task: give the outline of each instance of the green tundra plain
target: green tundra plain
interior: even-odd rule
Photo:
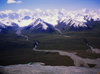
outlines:
[[[37,49],[42,50],[61,50],[69,52],[77,52],[76,56],[77,55],[83,58],[100,58],[100,54],[91,53],[90,49],[86,44],[83,39],[85,38],[92,47],[100,49],[100,23],[95,29],[86,31],[70,31],[66,30],[64,31],[62,30],[63,35],[60,35],[57,31],[51,34],[45,33],[41,33],[35,34],[30,32],[22,31],[23,36],[24,35],[27,35],[29,38],[28,42],[25,37],[16,35],[15,31],[9,31],[6,33],[0,33],[0,65],[6,65],[21,64],[25,64],[31,62],[42,62],[46,64],[47,65],[58,65],[71,66],[75,65],[73,63],[73,60],[69,57],[65,56],[61,56],[57,53],[53,53],[49,52],[48,53],[44,52],[41,52],[33,51],[34,43],[35,43],[34,40],[40,41],[39,42]],[[65,36],[69,36],[70,37],[65,37]]]

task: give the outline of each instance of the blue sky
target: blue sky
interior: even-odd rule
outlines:
[[[6,10],[10,10],[17,11],[19,9],[28,9],[33,10],[39,8],[42,10],[50,9],[51,10],[56,9],[60,9],[58,10],[64,9],[69,11],[80,10],[84,8],[91,10],[96,10],[100,9],[100,0],[0,0],[0,11]]]

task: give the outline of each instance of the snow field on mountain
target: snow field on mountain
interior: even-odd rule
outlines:
[[[75,27],[87,27],[87,25],[85,24],[87,21],[91,21],[92,18],[94,21],[100,21],[100,10],[95,11],[84,9],[77,11],[67,11],[63,9],[60,11],[56,9],[53,10],[55,11],[52,11],[48,9],[45,11],[45,12],[40,9],[35,9],[34,11],[27,9],[20,9],[16,12],[14,12],[11,10],[0,11],[0,23],[1,23],[8,26],[12,26],[12,23],[14,23],[18,24],[19,27],[24,27],[30,25],[30,24],[35,22],[35,20],[39,18],[45,22],[49,24],[50,24],[55,27],[57,25],[62,22],[65,22],[67,26],[70,22],[70,25],[68,26],[72,26],[73,25]],[[47,29],[47,27],[42,21],[41,25],[42,24],[44,29]],[[38,25],[41,21],[37,23]],[[36,25],[35,23],[34,25]]]

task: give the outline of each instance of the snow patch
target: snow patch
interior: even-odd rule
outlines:
[[[45,31],[48,27],[45,23],[41,22],[42,26],[43,24],[43,28]]]
[[[34,10],[36,11],[32,11],[28,9],[20,9],[16,12],[14,12],[11,10],[0,11],[0,22],[2,22],[6,25],[11,25],[11,22],[15,22],[16,23],[21,27],[27,26],[31,24],[29,23],[32,23],[33,19],[37,19],[40,18],[44,21],[54,26],[56,26],[58,23],[59,20],[61,22],[66,20],[66,24],[68,24],[70,21],[72,26],[73,23],[75,27],[76,27],[80,26],[85,27],[83,26],[88,27],[83,23],[87,22],[88,19],[90,21],[92,19],[96,21],[100,21],[100,10],[96,11],[90,11],[86,9],[84,9],[77,11],[71,11],[69,12],[64,9],[63,8],[60,12],[58,9],[54,9],[52,12],[50,9],[47,9],[45,12],[38,8],[36,9]],[[30,19],[24,20],[22,19],[26,16],[31,18]],[[14,18],[14,19],[11,18],[15,17]],[[15,16],[16,14],[16,18]],[[18,22],[19,21],[21,22]]]
[[[33,24],[33,27],[37,26],[38,24],[42,24],[43,28],[41,28],[45,30],[49,27],[43,22],[43,19],[42,21],[39,17],[39,19],[35,19],[33,23],[30,24]]]
[[[24,27],[29,25],[34,21],[31,19],[27,20],[22,20],[19,22],[18,20],[14,20],[14,23],[17,23],[19,27]]]

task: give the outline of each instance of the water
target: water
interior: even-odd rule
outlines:
[[[22,28],[18,28],[16,32],[17,35],[25,37],[28,42],[29,39],[27,35],[23,35],[21,32]]]
[[[56,28],[54,29],[57,30],[62,36],[62,31],[61,33],[60,29]]]
[[[34,46],[33,50],[36,50],[37,46],[39,43],[39,42],[35,40]]]

